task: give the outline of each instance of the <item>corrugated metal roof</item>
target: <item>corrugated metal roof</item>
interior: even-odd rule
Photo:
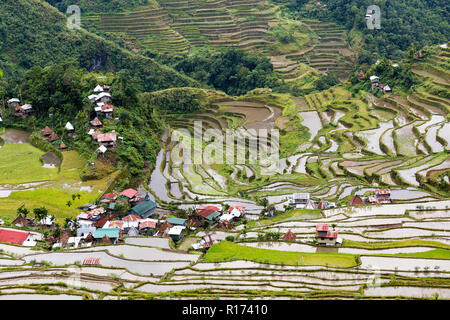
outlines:
[[[102,229],[97,229],[94,235],[94,238],[99,239],[104,238],[102,237],[106,236],[110,238],[118,238],[119,236],[120,228],[100,228]]]
[[[29,232],[21,232],[12,230],[0,229],[0,242],[22,245],[26,240],[30,234]]]
[[[185,225],[185,224],[187,220],[185,219],[173,217],[171,217],[166,220],[166,221],[173,225]]]
[[[328,231],[329,229],[329,224],[317,224],[316,227],[316,231]]]

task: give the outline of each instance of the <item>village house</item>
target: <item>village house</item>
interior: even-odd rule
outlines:
[[[40,225],[44,226],[49,227],[53,226],[55,219],[53,216],[47,215],[47,216],[40,220],[39,223]]]
[[[81,225],[77,230],[77,237],[86,237],[90,234],[93,236],[96,230],[96,227],[92,225],[88,226],[89,225]]]
[[[124,228],[129,228],[133,227],[137,228],[139,227],[139,223],[141,219],[141,217],[137,215],[131,214],[128,215],[122,218]]]
[[[73,132],[74,130],[74,129],[73,125],[69,122],[67,122],[65,126],[65,130],[69,132]]]
[[[172,239],[173,241],[177,242],[183,239],[185,230],[186,228],[185,226],[178,225],[171,227],[168,233],[168,234]]]
[[[202,221],[206,222],[211,225],[212,224],[220,217],[222,209],[221,207],[209,205],[201,205],[196,208],[196,215],[202,219]]]
[[[51,129],[47,126],[43,128],[41,132],[41,135],[44,137],[49,137],[53,132],[53,130]]]
[[[105,133],[103,134],[98,134],[96,138],[101,147],[102,146],[103,146],[109,149],[109,148],[113,148],[115,147],[117,138],[116,133]]]
[[[21,106],[16,106],[14,110],[15,110],[15,115],[18,116],[25,116],[31,114],[33,111],[32,105],[30,104],[26,104]]]
[[[330,230],[329,224],[323,223],[321,223],[316,225],[316,240],[319,245],[332,245],[341,244],[342,240],[338,238],[338,231],[332,230]]]
[[[99,85],[98,85],[94,88],[93,92],[96,93],[100,93],[104,91],[103,87]]]
[[[0,229],[0,243],[6,243],[32,247],[36,245],[36,235],[30,232],[27,232],[9,229]]]
[[[119,197],[120,199],[124,199],[130,201],[134,199],[140,193],[136,190],[131,188],[124,190],[120,193]]]
[[[109,119],[113,117],[114,109],[115,108],[113,105],[101,103],[98,103],[94,110],[95,110],[96,114],[97,117],[102,116],[106,117],[104,118],[109,118]]]
[[[102,127],[103,124],[102,123],[99,119],[100,118],[96,117],[91,121],[90,120],[90,125],[93,127],[98,128]]]
[[[20,105],[20,100],[17,98],[12,98],[7,101],[8,110],[9,109],[11,111],[16,110],[14,109]]]
[[[124,235],[132,237],[134,236],[138,236],[139,234],[139,230],[135,227],[126,227],[123,229]]]
[[[109,243],[116,244],[123,234],[123,230],[119,228],[100,228],[95,231],[95,232],[93,236],[96,241],[102,243]]]
[[[20,213],[12,222],[11,224],[17,227],[33,226],[34,224],[34,219],[27,217],[23,217]]]
[[[174,217],[170,217],[166,219],[167,222],[174,226],[186,226],[186,223],[187,219],[178,218]]]
[[[116,200],[117,198],[117,194],[115,193],[107,193],[100,197],[100,203],[109,203]]]
[[[380,79],[378,76],[373,75],[371,76],[370,77],[370,82],[373,84],[378,83]]]
[[[53,142],[58,140],[61,138],[54,133],[56,132],[52,132],[48,138],[49,143],[50,142]]]
[[[94,101],[97,103],[102,102],[102,103],[107,104],[111,102],[111,95],[109,93],[105,92],[102,92],[96,96]]]
[[[157,227],[158,220],[154,219],[152,219],[146,218],[148,219],[143,219],[139,221],[139,232],[145,234],[154,234],[155,231]]]
[[[294,193],[289,201],[289,206],[294,207],[297,209],[315,209],[315,203],[310,198],[310,194],[308,193]]]
[[[363,205],[364,203],[363,199],[358,195],[355,195],[350,201],[350,206],[352,206]]]
[[[130,214],[139,216],[140,217],[144,219],[149,217],[155,214],[156,210],[156,203],[151,200],[144,200],[135,206],[130,210]]]
[[[220,216],[219,221],[229,221],[229,222],[238,220],[238,219],[242,218],[245,213],[245,206],[230,206],[228,209],[227,213],[224,214]]]
[[[317,206],[317,208],[322,210],[326,209],[335,208],[336,206],[337,205],[333,202],[329,202],[325,200],[322,199]]]
[[[124,222],[121,220],[112,220],[108,221],[107,221],[103,227],[105,229],[115,229],[117,228],[123,230],[124,228]]]
[[[206,250],[210,248],[213,245],[221,241],[216,238],[215,234],[209,233],[207,234],[205,234],[198,243],[192,245],[192,248],[195,250]]]

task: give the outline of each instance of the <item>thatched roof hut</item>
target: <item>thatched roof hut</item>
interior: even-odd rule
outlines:
[[[26,226],[28,226],[29,222],[27,219],[20,214],[16,217],[16,218],[12,223],[12,225],[21,227]]]
[[[94,238],[92,234],[90,233],[84,240],[84,242],[88,243],[93,242],[94,242],[95,239]]]
[[[70,237],[72,237],[72,236],[71,232],[70,232],[66,230],[62,232],[59,238],[59,241],[61,245],[61,247],[64,247],[67,243]]]
[[[106,235],[100,240],[100,243],[112,244],[112,242],[110,238]]]
[[[60,138],[53,132],[52,132],[49,137],[48,140],[49,142],[53,142],[59,140]]]
[[[47,126],[41,131],[41,135],[44,136],[49,136],[54,132]]]
[[[102,122],[97,118],[99,117],[95,117],[91,122],[90,120],[90,125],[94,127],[100,127],[102,126]]]
[[[60,145],[59,149],[60,148],[62,150],[68,149],[67,148],[67,147],[65,143],[63,142],[61,142]]]

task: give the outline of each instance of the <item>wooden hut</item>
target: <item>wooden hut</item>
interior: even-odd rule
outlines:
[[[60,138],[53,132],[52,132],[49,137],[48,140],[49,142],[53,142],[59,140]]]
[[[46,127],[41,131],[41,135],[45,137],[46,137],[50,136],[53,132],[48,126],[44,126]]]
[[[111,244],[112,244],[112,242],[110,238],[106,235],[102,238],[101,237],[100,243]]]

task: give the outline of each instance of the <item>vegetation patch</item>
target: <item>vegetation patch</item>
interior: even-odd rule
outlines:
[[[215,262],[237,260],[244,260],[281,265],[296,265],[323,266],[349,268],[358,265],[358,256],[350,254],[334,253],[306,253],[282,251],[275,250],[254,248],[240,245],[227,241],[223,241],[212,246],[205,256],[206,262]]]

